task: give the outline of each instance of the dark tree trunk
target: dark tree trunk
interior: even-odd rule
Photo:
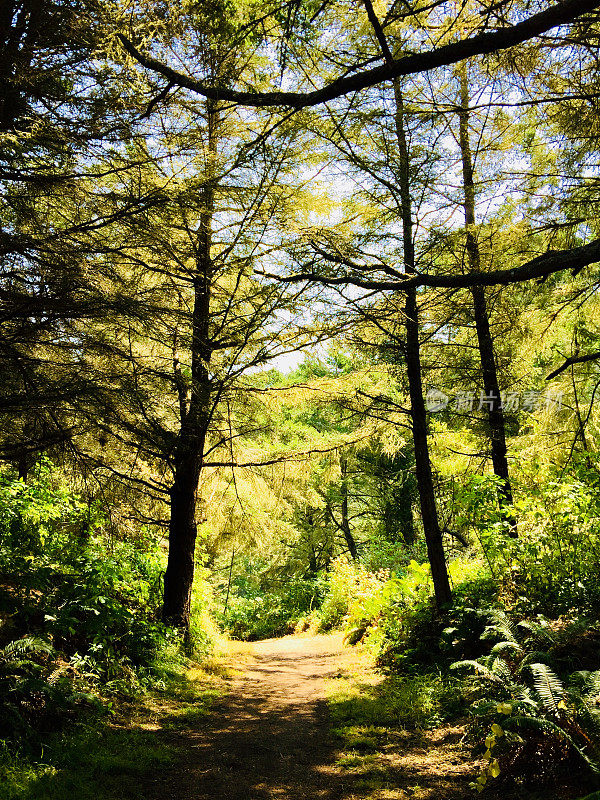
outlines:
[[[18,478],[26,484],[28,476],[29,470],[29,460],[27,454],[24,454],[19,457],[17,464],[18,474]]]
[[[411,408],[412,430],[415,455],[415,466],[423,525],[436,600],[438,607],[450,603],[452,597],[438,516],[428,447],[426,410],[423,394],[420,350],[418,308],[416,289],[412,288],[406,292],[405,313],[406,339],[406,362]],[[401,196],[405,271],[410,274],[415,273],[415,258],[412,227],[412,209],[410,187],[409,157],[404,124],[403,98],[399,82],[395,79],[394,86],[396,108],[395,119],[400,158],[400,190]]]
[[[493,341],[490,329],[485,292],[483,286],[473,286],[471,290],[484,389],[491,449],[491,454],[494,473],[502,480],[498,494],[498,501],[511,536],[517,537],[516,521],[510,511],[506,510],[513,502],[508,465],[504,415],[502,407],[496,365]],[[469,92],[467,68],[463,65],[460,71],[460,95],[461,109],[459,113],[459,141],[461,153],[464,193],[464,211],[466,230],[466,249],[470,272],[481,272],[481,260],[478,242],[474,229],[476,221],[475,207],[475,190],[469,132]]]
[[[163,621],[188,631],[189,627],[197,529],[196,520],[197,491],[202,467],[204,447],[211,414],[212,386],[208,367],[212,353],[210,337],[210,311],[212,272],[211,250],[215,184],[208,180],[203,189],[203,208],[197,234],[196,271],[194,277],[194,302],[192,316],[191,362],[191,384],[189,404],[181,403],[183,416],[174,457],[175,465],[174,482],[170,493],[171,507],[169,531],[169,551],[164,583]],[[218,113],[212,102],[207,101],[209,151],[216,153]]]
[[[356,543],[351,531],[349,520],[348,503],[347,466],[347,459],[341,456],[340,461],[341,483],[340,482],[341,503],[341,527],[348,549],[353,560],[358,560],[358,553]]]

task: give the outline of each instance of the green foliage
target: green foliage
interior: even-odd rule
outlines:
[[[600,774],[600,712],[597,705],[600,671],[567,673],[565,679],[557,674],[552,653],[539,650],[539,631],[528,622],[515,626],[505,614],[496,611],[493,619],[483,632],[481,639],[491,644],[490,653],[484,657],[456,662],[453,668],[474,672],[471,687],[477,697],[471,709],[475,719],[473,734],[485,735],[484,759],[486,763],[475,785],[480,791],[489,780],[503,774],[527,783],[548,782],[577,761],[595,775]]]
[[[473,476],[454,490],[453,501],[454,524],[465,533],[475,535],[487,560],[492,575],[524,616],[539,613],[554,615],[597,607],[600,603],[600,582],[598,578],[598,564],[600,560],[600,497],[596,489],[597,472],[588,468],[586,482],[576,479],[550,480],[543,486],[523,494],[514,504],[514,512],[519,521],[519,537],[513,539],[509,534],[509,527],[499,510],[496,497],[497,478],[493,475]]]
[[[498,590],[479,561],[457,561],[450,564],[450,573],[454,580],[454,605],[443,614],[439,614],[429,595],[413,597],[410,603],[401,597],[400,602],[392,603],[385,611],[381,625],[383,631],[378,656],[379,666],[387,671],[408,672],[430,668],[434,666],[445,669],[450,662],[461,656],[465,657],[480,653],[480,637],[486,624],[488,608],[495,599]]]
[[[600,560],[600,498],[594,485],[572,480],[567,482],[553,482],[546,486],[544,492],[521,501],[516,507],[522,521],[523,534],[505,550],[502,557],[506,566],[508,586],[513,586],[523,613],[539,612],[554,615],[570,611],[574,608],[583,609],[596,608],[600,602],[600,583],[598,579],[598,564]]]
[[[389,676],[376,685],[349,684],[336,689],[329,699],[332,721],[339,728],[350,724],[354,726],[379,726],[410,729],[432,727],[452,716],[462,705],[460,682],[450,676],[443,677],[438,673],[424,673],[416,676]]]
[[[370,638],[376,638],[388,617],[394,616],[400,609],[404,610],[427,600],[432,592],[428,565],[421,565],[412,559],[401,574],[391,575],[389,570],[370,571],[361,565],[352,562],[343,557],[334,562],[327,580],[327,592],[321,610],[321,629],[326,630],[336,627],[343,627],[347,632],[348,637],[356,642],[368,633]]]
[[[292,576],[279,586],[277,591],[260,591],[249,586],[241,587],[229,597],[227,608],[218,618],[227,633],[235,639],[252,640],[281,636],[293,632],[305,615],[319,604],[322,590],[322,582],[318,579],[305,579]]]
[[[324,600],[320,610],[320,628],[325,631],[341,627],[343,623],[358,625],[370,619],[377,603],[377,595],[381,590],[388,575],[384,573],[371,573],[362,566],[352,562],[344,556],[332,563],[331,569],[327,575],[327,580]]]
[[[182,762],[187,756],[187,750],[181,748],[172,737],[162,737],[156,728],[179,729],[192,726],[201,714],[206,715],[210,706],[222,691],[221,682],[198,669],[196,664],[177,665],[171,661],[169,675],[162,688],[154,694],[138,700],[135,706],[128,705],[114,710],[113,716],[74,718],[68,728],[48,733],[38,740],[22,741],[18,747],[0,744],[0,795],[3,800],[68,800],[74,796],[83,800],[144,800],[147,796],[147,788],[159,771]]]
[[[27,483],[15,479],[8,473],[0,474],[0,547],[23,554],[36,555],[40,553],[53,554],[59,557],[65,551],[74,551],[81,547],[100,525],[102,518],[99,509],[93,504],[85,503],[69,489],[64,481],[54,477],[50,462],[46,459],[41,459]]]
[[[14,731],[22,732],[32,720],[50,701],[55,705],[62,699],[55,687],[54,675],[46,676],[44,668],[54,650],[47,641],[31,636],[11,641],[0,650],[0,735],[7,735]]]
[[[3,477],[0,488],[3,525],[0,552],[0,713],[2,733],[26,738],[34,731],[60,726],[66,712],[109,704],[113,697],[130,697],[163,675],[164,652],[169,652],[170,661],[181,657],[174,633],[159,621],[161,574],[164,567],[164,554],[147,536],[130,541],[108,541],[101,531],[102,516],[96,511],[91,524],[87,506],[61,483],[58,476],[45,463],[28,485]],[[195,594],[195,626],[201,628],[208,598]],[[212,631],[205,631],[202,642],[199,629],[195,638],[206,651]]]
[[[496,478],[492,475],[474,476],[454,491],[454,522],[465,532],[475,533],[493,575],[523,614],[541,613],[555,615],[578,609],[595,608],[600,602],[598,567],[600,556],[600,498],[595,486],[597,474],[588,470],[587,482],[574,479],[547,482],[543,488],[523,494],[515,503],[514,511],[519,521],[519,535],[516,539],[509,536],[507,524],[501,517],[495,495]]]

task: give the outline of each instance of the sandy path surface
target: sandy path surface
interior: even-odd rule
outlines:
[[[335,800],[348,795],[350,778],[334,767],[334,744],[329,737],[325,696],[325,679],[337,674],[344,660],[341,636],[315,636],[311,637],[289,637],[254,643],[239,667],[244,675],[232,681],[229,694],[214,706],[210,714],[197,730],[185,732],[186,762],[175,770],[168,770],[157,776],[148,796],[148,800],[248,800],[324,798]]]

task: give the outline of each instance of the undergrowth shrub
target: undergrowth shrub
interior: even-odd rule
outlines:
[[[346,557],[340,557],[334,561],[328,574],[325,590],[325,597],[320,609],[320,629],[324,631],[345,626],[351,627],[371,618],[376,614],[379,595],[389,577],[389,570],[371,572],[361,565],[351,561]]]
[[[482,563],[474,559],[468,562],[459,560],[450,563],[449,570],[453,584],[454,602],[451,608],[440,615],[432,598],[432,589],[429,582],[426,588],[418,584],[412,590],[410,581],[416,581],[417,577],[414,573],[405,578],[402,591],[390,596],[390,602],[383,608],[379,624],[380,630],[377,652],[377,664],[386,671],[406,673],[429,669],[433,667],[444,669],[457,658],[480,654],[480,636],[486,624],[480,614],[481,610],[489,607],[496,599],[497,589]]]
[[[37,732],[60,725],[78,709],[109,707],[114,698],[131,697],[166,673],[165,652],[171,663],[184,659],[177,634],[160,622],[161,580],[165,559],[163,552],[148,534],[131,541],[110,541],[103,535],[101,510],[91,508],[66,487],[44,462],[27,483],[0,474],[0,715],[3,735],[24,739]],[[196,591],[193,623],[200,629],[206,622],[207,597]],[[209,628],[197,640],[206,651],[212,632]]]
[[[590,474],[578,475],[533,487],[515,502],[514,509],[518,522],[519,537],[512,538],[499,510],[496,497],[497,478],[492,475],[474,476],[462,486],[456,488],[453,500],[454,525],[477,539],[489,566],[491,574],[508,602],[525,616],[540,613],[555,616],[600,606],[600,494],[597,490],[598,475],[595,471]]]
[[[333,725],[340,726],[350,723],[354,726],[377,726],[412,729],[433,727],[454,714],[457,708],[462,708],[462,698],[460,684],[456,679],[436,672],[406,677],[389,676],[376,685],[353,684],[337,688],[328,699]]]
[[[244,640],[254,640],[280,636],[292,633],[320,601],[322,582],[318,579],[308,579],[297,577],[290,577],[274,591],[263,591],[258,587],[249,586],[239,587],[228,598],[227,608],[217,618],[224,630],[233,638]]]
[[[476,698],[472,707],[474,722],[470,735],[480,741],[477,751],[483,755],[486,764],[473,787],[482,790],[491,779],[501,777],[526,784],[547,784],[571,769],[585,769],[597,780],[600,775],[600,670],[582,670],[561,672],[565,663],[560,657],[562,647],[577,626],[553,627],[545,620],[525,621],[515,626],[506,614],[496,610],[482,634],[482,640],[490,646],[489,654],[478,659],[462,660],[453,665],[454,669],[472,672],[471,688]]]

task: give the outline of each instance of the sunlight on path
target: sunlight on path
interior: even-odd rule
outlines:
[[[237,676],[229,681],[229,694],[212,708],[210,715],[201,718],[194,728],[181,731],[181,746],[185,748],[184,763],[157,776],[148,791],[148,800],[266,800],[306,800],[313,798],[327,800],[377,800],[412,797],[412,792],[388,786],[374,791],[361,784],[362,777],[343,767],[340,761],[339,744],[330,731],[326,698],[332,681],[358,668],[362,675],[368,676],[368,664],[360,652],[343,646],[341,634],[312,636],[299,635],[247,644],[229,643],[227,660]]]

